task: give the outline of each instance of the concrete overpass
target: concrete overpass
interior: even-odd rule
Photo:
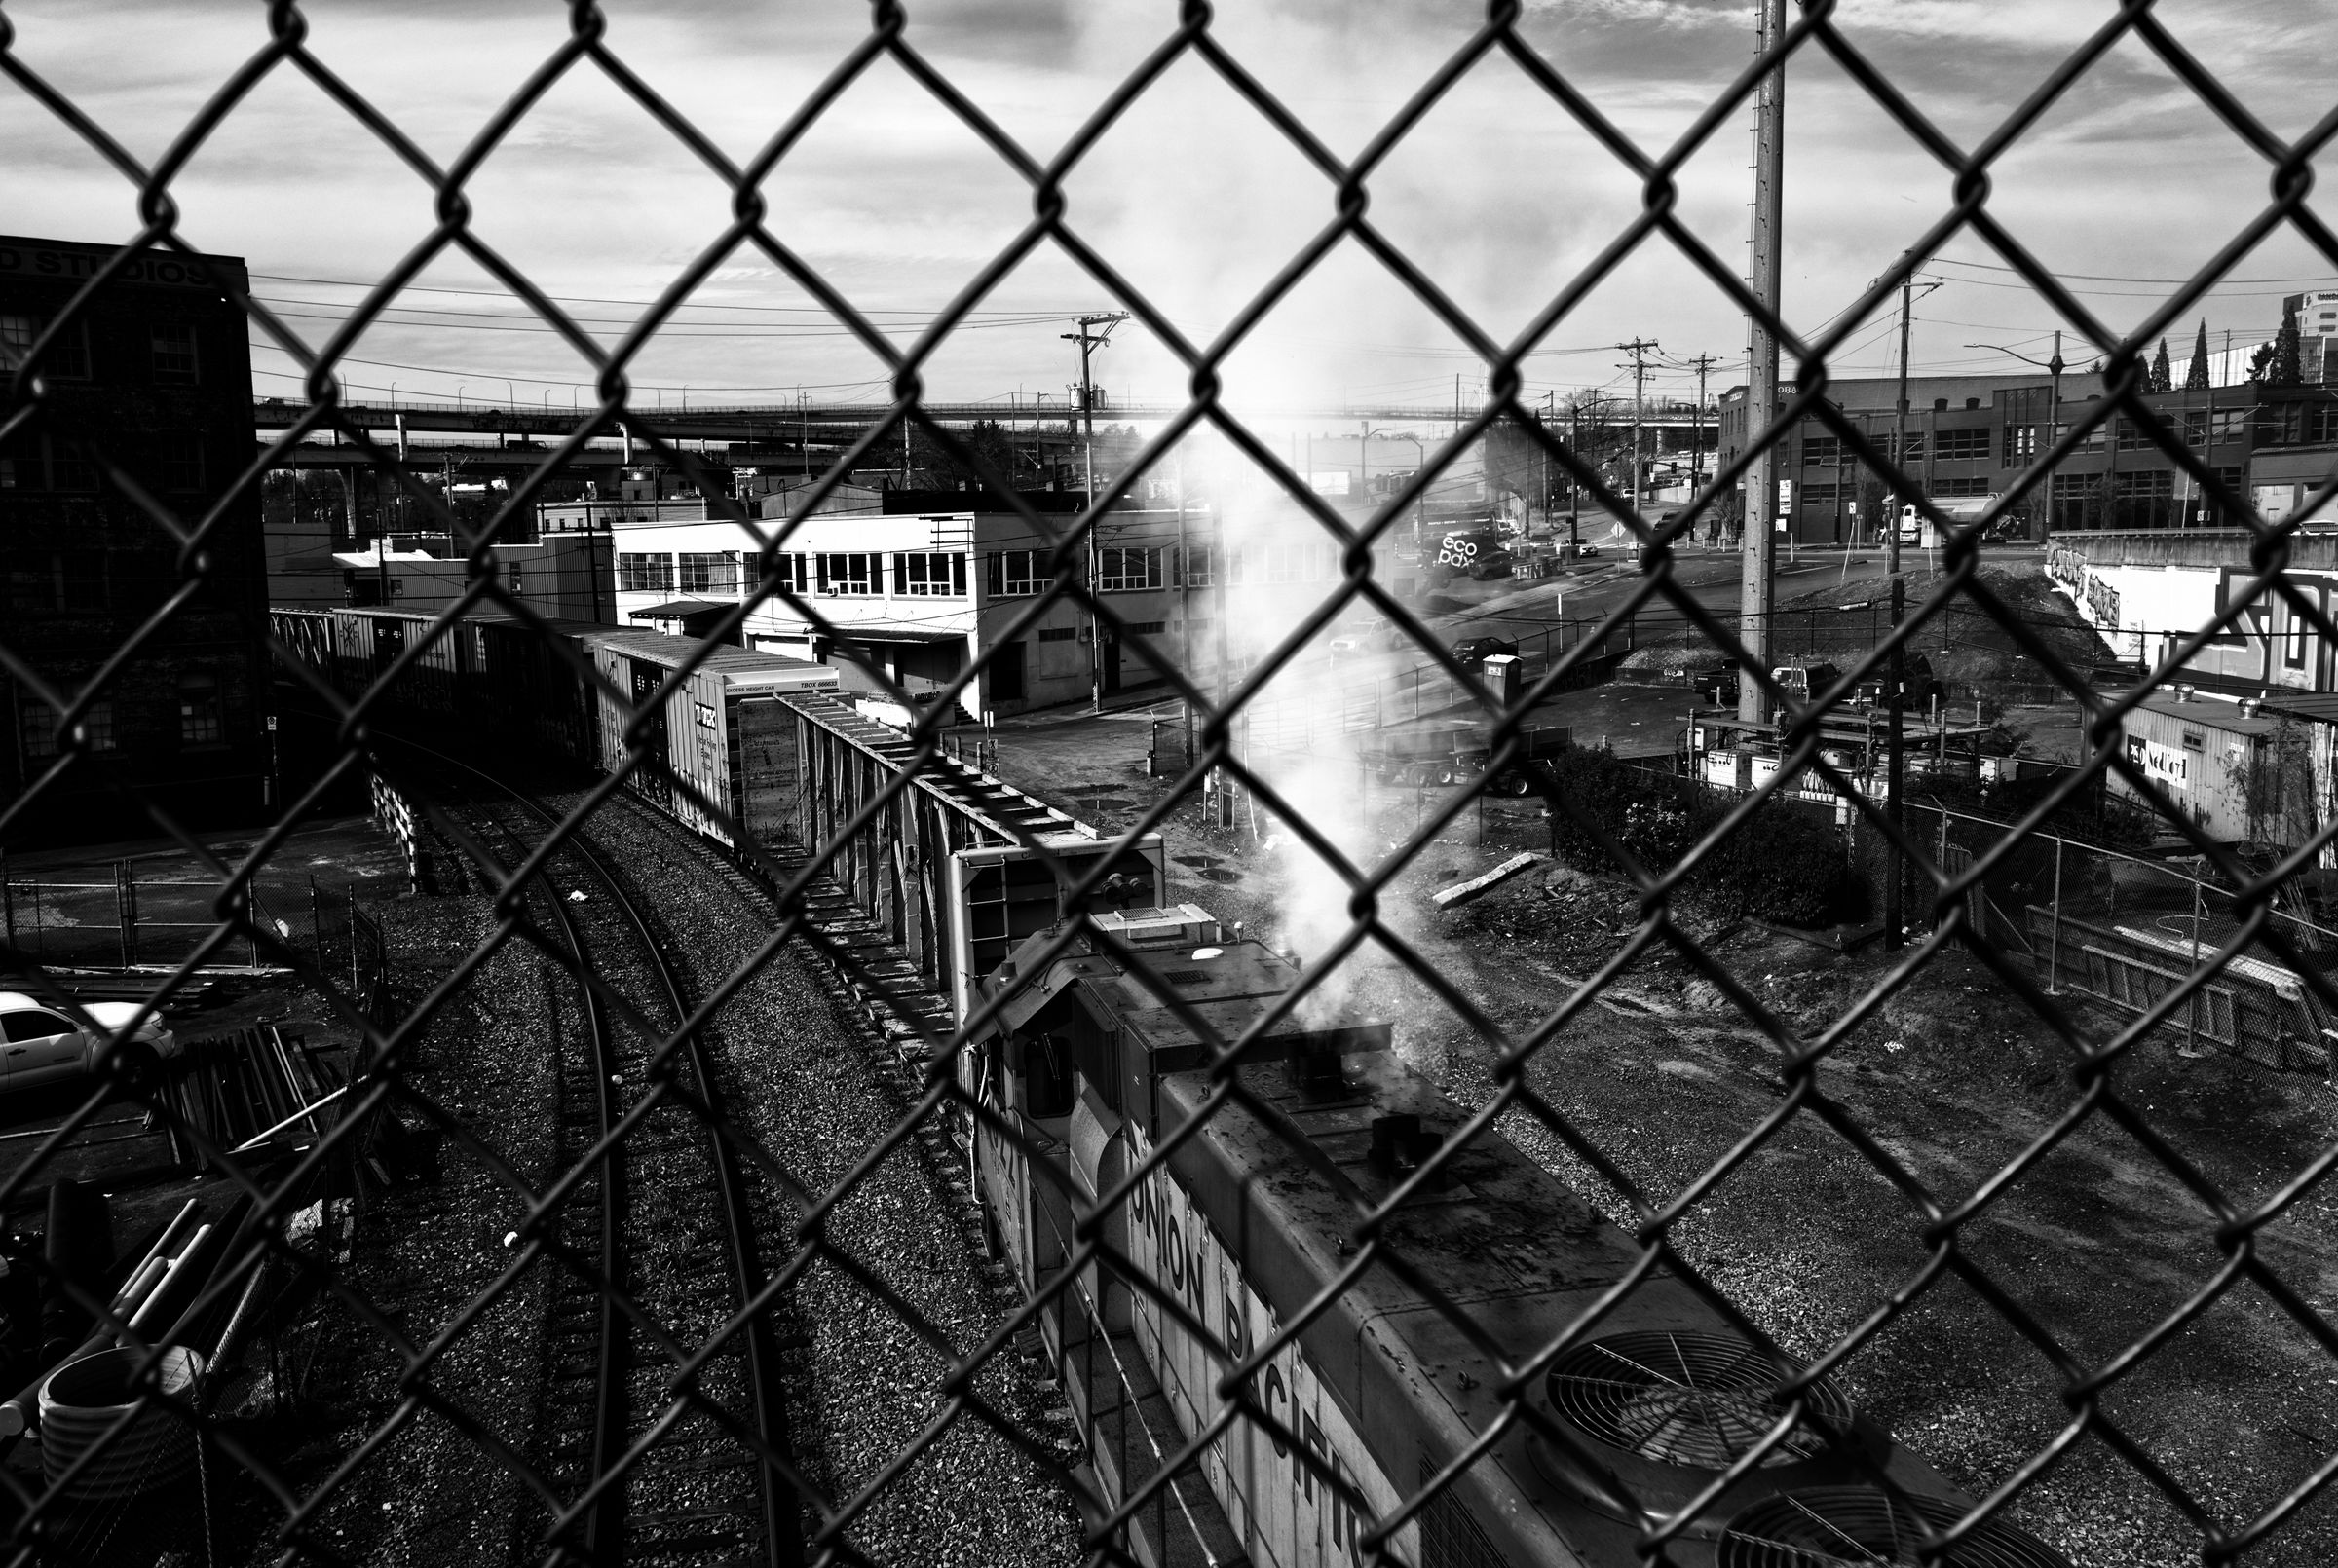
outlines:
[[[889,404],[793,403],[698,408],[634,408],[627,422],[676,441],[823,443],[853,439],[889,414]],[[401,401],[396,404],[342,404],[338,422],[386,435],[422,433],[536,438],[551,445],[569,434],[590,414],[587,409],[465,402],[461,404]],[[1415,405],[1297,405],[1241,410],[1245,421],[1317,422],[1336,434],[1361,425],[1452,425],[1477,409]],[[924,411],[937,423],[956,426],[991,421],[1012,429],[1053,427],[1068,434],[1078,414],[1067,405],[984,402],[924,403]],[[1185,404],[1146,403],[1097,409],[1098,424],[1162,424],[1185,412]],[[305,403],[264,398],[254,404],[254,425],[263,431],[287,429],[310,411]],[[1688,403],[1650,404],[1644,420],[1648,426],[1690,428],[1696,417]],[[1709,407],[1702,422],[1711,429],[1716,415]]]

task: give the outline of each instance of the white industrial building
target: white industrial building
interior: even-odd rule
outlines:
[[[780,583],[814,607],[824,628],[779,597],[756,603],[733,636],[748,646],[838,666],[848,688],[878,691],[871,666],[913,694],[939,690],[986,653],[988,662],[959,701],[971,716],[999,715],[1106,695],[1161,681],[1165,664],[1213,680],[1224,656],[1240,665],[1263,629],[1288,626],[1335,586],[1339,549],[1320,526],[1292,505],[1241,526],[1232,544],[1221,542],[1219,516],[1199,507],[1114,510],[1075,557],[1074,570],[1126,625],[1125,635],[1069,599],[1048,600],[1051,541],[1013,510],[947,508],[948,492],[883,492],[843,487],[787,534],[774,558]],[[748,595],[766,541],[783,527],[796,502],[784,492],[760,498],[764,517],[742,524],[703,502],[582,502],[542,508],[542,538],[605,527],[613,532],[615,619],[706,636]],[[1075,504],[1075,496],[1032,498],[1052,509]],[[1053,511],[1068,529],[1077,511]]]

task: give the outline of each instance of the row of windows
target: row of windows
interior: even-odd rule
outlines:
[[[226,737],[220,690],[216,677],[197,671],[181,677],[177,692],[177,739],[183,748],[222,745]],[[39,699],[27,697],[21,701],[20,722],[24,754],[31,759],[52,759],[59,753],[58,711]],[[94,754],[119,750],[114,702],[102,698],[84,709],[78,725],[81,747]]]
[[[773,562],[778,585],[800,595],[824,591],[852,596],[877,596],[888,590],[895,595],[964,597],[967,590],[964,555],[952,552],[826,552],[815,554],[782,554]],[[620,552],[617,562],[620,591],[738,597],[748,585],[754,556],[741,552],[645,553]]]
[[[99,488],[102,470],[94,456],[80,444],[45,436],[16,443],[8,455],[0,456],[0,489],[92,493]],[[138,439],[135,452],[128,455],[134,478],[164,493],[203,492],[206,485],[201,437],[183,432],[168,432]]]
[[[1222,568],[1226,584],[1330,581],[1338,575],[1341,547],[1327,541],[1242,546],[1222,550],[1209,545],[1187,546],[1181,561],[1177,547],[1102,546],[1094,551],[1094,589],[1102,593],[1217,586]],[[968,591],[967,562],[962,551],[789,553],[773,558],[777,585],[800,595],[965,597]],[[620,591],[736,597],[749,586],[754,556],[738,552],[621,552],[617,559]],[[1046,550],[988,551],[983,561],[987,592],[994,598],[1035,597],[1051,586]]]
[[[1904,465],[1925,461],[1929,439],[1934,449],[1931,456],[1940,461],[1969,461],[1988,459],[1993,448],[1993,429],[1984,426],[1977,428],[1907,431]],[[1835,467],[1858,457],[1839,437],[1832,434],[1806,435],[1802,442],[1802,465],[1807,467]],[[1886,429],[1872,436],[1873,444],[1888,457],[1893,449],[1894,433]]]
[[[1095,589],[1102,592],[1136,591],[1183,586],[1204,588],[1219,585],[1222,574],[1226,585],[1331,581],[1339,573],[1341,546],[1326,541],[1239,546],[1187,545],[1181,561],[1178,547],[1101,547],[1095,551]],[[991,597],[1036,597],[1050,585],[1049,551],[995,551],[986,560],[986,584]]]
[[[192,386],[201,382],[195,327],[185,322],[155,323],[148,329],[149,368],[155,384]],[[70,322],[46,355],[40,372],[44,377],[63,381],[91,380],[93,375],[85,322]],[[0,314],[0,369],[14,369],[24,360],[49,324],[48,319],[24,314]]]

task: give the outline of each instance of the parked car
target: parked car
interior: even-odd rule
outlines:
[[[1920,653],[1908,653],[1904,655],[1904,709],[1911,713],[1928,709],[1936,695],[1944,696],[1946,689],[1936,677],[1926,655]],[[1888,673],[1880,672],[1860,683],[1852,698],[1858,705],[1880,707],[1889,704]]]
[[[0,1091],[17,1092],[83,1077],[93,1072],[105,1037],[84,1029],[62,1013],[23,993],[0,992]],[[138,1004],[124,1002],[91,1002],[81,1008],[92,1020],[109,1029],[128,1025],[141,1010]],[[159,1016],[149,1014],[131,1036],[151,1045],[160,1057],[176,1056],[178,1043]]]
[[[1595,543],[1583,542],[1574,546],[1573,554],[1579,559],[1599,558],[1603,553],[1602,546]]]
[[[1740,673],[1737,665],[1730,661],[1719,661],[1689,668],[1684,674],[1688,684],[1698,694],[1700,699],[1716,706],[1729,707],[1736,704],[1740,694]]]
[[[1458,640],[1451,646],[1451,653],[1456,661],[1466,664],[1480,662],[1489,657],[1499,655],[1516,655],[1519,648],[1515,642],[1490,636]]]
[[[1840,678],[1840,669],[1829,663],[1773,667],[1771,673],[1773,681],[1797,702],[1808,703],[1818,694],[1824,692]]]

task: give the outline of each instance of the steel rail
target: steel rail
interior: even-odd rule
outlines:
[[[716,1176],[727,1262],[742,1307],[762,1293],[766,1277],[754,1242],[754,1228],[743,1172],[719,1129],[729,1118],[698,1030],[692,1029],[682,1037],[683,1053],[711,1117],[704,1136]],[[646,913],[622,885],[609,864],[579,830],[562,842],[605,889],[645,953],[678,1024],[692,1015],[683,987]],[[777,1377],[779,1359],[765,1314],[756,1314],[747,1321],[743,1346],[753,1427],[773,1449],[786,1452],[785,1405]],[[800,1563],[803,1556],[801,1522],[793,1489],[784,1491],[770,1465],[754,1462],[764,1517],[766,1560],[774,1565]],[[494,774],[413,741],[399,742],[426,752],[508,795],[550,832],[559,829],[563,817]],[[603,1434],[596,1431],[595,1482],[607,1474],[605,1457],[598,1449]],[[605,1062],[600,1076],[603,1095],[610,1095],[614,1068]],[[593,1557],[594,1562],[622,1560],[622,1540],[614,1552]],[[559,907],[564,925],[569,912]],[[611,1498],[622,1489],[610,1487]]]
[[[587,1485],[597,1482],[625,1448],[622,1395],[627,1335],[616,1293],[623,1263],[624,1146],[610,1144],[601,1178],[599,1256],[600,1280],[594,1405]],[[596,972],[582,933],[551,879],[547,862],[530,877],[550,908],[560,938],[577,964],[576,979],[587,1025],[597,1127],[596,1144],[606,1144],[621,1116],[616,1094],[618,1067],[614,1036],[602,998],[587,977]],[[583,1521],[582,1544],[584,1559],[595,1564],[618,1563],[622,1557],[622,1488],[611,1487],[590,1505]],[[528,808],[534,803],[497,778],[438,750],[401,736],[378,735],[459,773],[468,774]],[[509,840],[524,865],[530,851],[518,833],[499,816],[488,819]]]

